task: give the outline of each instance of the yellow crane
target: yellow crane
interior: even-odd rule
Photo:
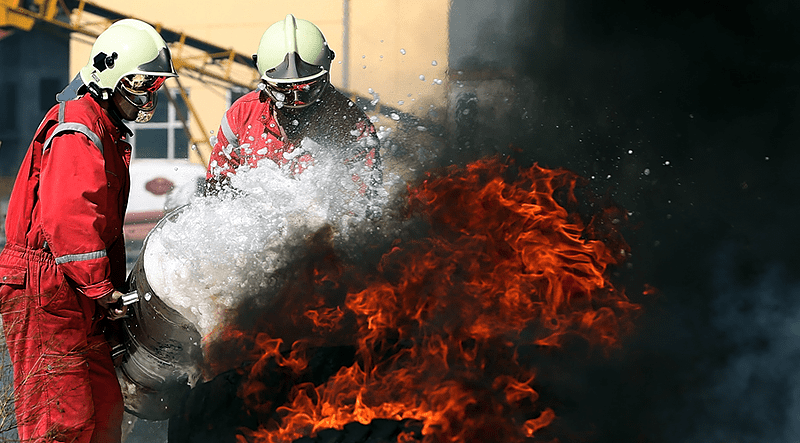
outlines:
[[[112,22],[125,18],[135,18],[84,0],[0,0],[0,28],[11,28],[30,31],[37,22],[44,22],[94,38],[104,31]],[[177,71],[185,70],[235,86],[250,89],[254,87],[259,77],[250,56],[222,47],[165,27],[158,23],[150,23],[158,30],[169,46],[173,57],[173,62]],[[178,89],[197,127],[200,136],[194,136],[190,130],[186,116],[179,115],[191,144],[197,146],[204,164],[211,151],[211,146],[208,134],[189,100],[188,93],[176,78]],[[171,94],[167,94],[170,100],[174,100]]]

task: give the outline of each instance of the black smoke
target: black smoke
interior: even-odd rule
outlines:
[[[630,211],[633,228],[627,235],[633,257],[618,273],[634,300],[646,306],[637,330],[623,350],[607,359],[587,360],[545,388],[560,403],[563,421],[582,441],[693,442],[785,442],[798,440],[798,339],[798,233],[794,226],[800,212],[797,202],[800,70],[799,6],[789,1],[727,2],[576,0],[559,2],[517,2],[509,29],[522,30],[520,39],[512,32],[497,35],[497,43],[513,49],[505,60],[473,58],[470,62],[489,70],[504,65],[512,71],[518,91],[516,131],[495,139],[497,148],[523,162],[536,162],[549,167],[566,167],[586,177]],[[657,296],[640,294],[647,283],[658,289]]]

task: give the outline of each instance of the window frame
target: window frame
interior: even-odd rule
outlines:
[[[172,101],[165,97],[160,97],[158,106],[162,106],[166,105],[161,101],[166,101],[167,111],[166,116],[166,121],[162,121],[142,123],[131,122],[127,125],[133,133],[129,140],[132,150],[131,159],[141,159],[137,155],[137,140],[136,135],[138,129],[149,130],[166,130],[166,157],[143,157],[145,158],[168,159],[186,159],[190,157],[189,150],[190,150],[191,139],[186,135],[187,143],[185,151],[185,156],[175,157],[176,145],[175,131],[181,131],[185,135],[183,123],[178,117],[177,111]],[[162,94],[171,94],[174,99],[179,101],[183,101],[179,88],[171,88],[168,90],[164,90]],[[188,105],[185,105],[186,121],[190,121],[191,115]]]

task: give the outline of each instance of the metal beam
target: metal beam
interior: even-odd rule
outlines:
[[[20,5],[21,0],[0,0],[0,28],[13,28],[30,31],[37,22],[46,23],[94,38],[98,36],[114,22],[126,18],[135,18],[84,0],[34,0],[25,7]],[[252,90],[260,78],[250,56],[204,41],[181,32],[165,28],[159,22],[153,25],[169,46],[175,68],[178,72],[186,70],[196,73],[203,77],[211,78],[232,86],[237,86]],[[185,116],[179,116],[192,146],[196,146],[201,160],[206,166],[212,149],[208,135],[183,85],[175,79],[182,97],[188,108],[201,136],[194,137]],[[174,103],[174,97],[167,91],[168,98]]]
[[[34,0],[29,9],[21,6],[19,0],[0,0],[0,27],[10,27],[30,31],[36,22],[44,22],[95,38],[115,21],[125,18],[135,18],[84,0]],[[250,56],[236,51],[231,48],[225,48],[162,26],[157,23],[154,25],[170,47],[176,69],[185,69],[229,84],[251,89],[255,86],[259,77]],[[87,21],[86,14],[94,16],[101,20]]]

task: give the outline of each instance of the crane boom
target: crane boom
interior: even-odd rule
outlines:
[[[123,18],[136,18],[84,0],[0,0],[0,28],[12,28],[30,31],[37,22],[42,22],[95,38],[114,22]],[[152,23],[170,48],[176,71],[191,71],[202,77],[213,79],[228,85],[251,89],[255,86],[259,77],[250,56],[203,40],[166,27],[159,23]],[[192,116],[200,129],[201,137],[194,137],[188,127],[184,127],[192,144],[197,146],[201,153],[201,160],[205,163],[211,149],[210,141],[196,112],[192,112]],[[182,85],[178,82],[178,87],[189,109],[193,108]]]

